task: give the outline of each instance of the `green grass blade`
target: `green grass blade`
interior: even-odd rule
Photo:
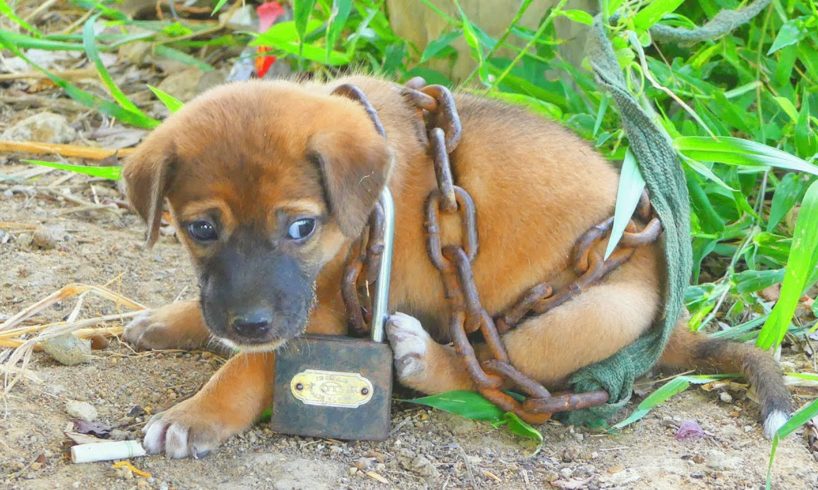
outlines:
[[[219,12],[227,2],[227,0],[219,0],[217,4],[215,6],[211,13],[211,16],[213,16]]]
[[[16,56],[22,59],[31,66],[44,74],[56,85],[63,89],[67,95],[81,104],[110,116],[118,119],[125,123],[138,127],[151,129],[157,126],[159,122],[153,119],[134,113],[115,104],[83,90],[67,81],[59,77],[28,59],[4,33],[0,31],[0,42]]]
[[[329,26],[326,32],[326,57],[329,58],[334,47],[348,20],[352,7],[352,0],[333,0],[333,4],[330,17],[328,21]]]
[[[720,375],[711,376],[697,375],[690,375],[686,376],[679,376],[671,380],[652,393],[641,402],[633,413],[625,419],[613,426],[612,429],[621,429],[639,420],[649,413],[653,408],[663,403],[672,397],[686,390],[691,383],[696,384],[702,384],[722,379],[730,376]]]
[[[18,16],[16,14],[13,9],[9,6],[5,0],[0,0],[0,13],[7,17],[7,18],[25,30],[39,36],[43,36],[40,31]]]
[[[770,454],[768,462],[768,466],[766,482],[766,488],[770,489],[771,485],[772,467],[775,457],[776,451],[781,439],[783,439],[818,415],[818,399],[811,402],[794,413],[792,417],[778,430],[772,441]]]
[[[702,161],[710,161],[724,164],[754,167],[772,167],[818,175],[818,167],[784,151],[759,143],[743,139],[731,137],[721,137],[717,139],[700,136],[681,136],[674,139],[674,147],[686,157]]]
[[[809,282],[814,275],[815,269],[818,264],[818,181],[814,181],[809,187],[802,201],[793,235],[792,243],[787,261],[786,272],[782,283],[780,296],[770,315],[762,328],[757,341],[758,346],[765,349],[778,345],[783,339],[794,314],[799,301],[805,289],[812,285]]]
[[[609,239],[604,258],[608,259],[621,239],[626,228],[635,211],[645,186],[645,182],[639,170],[635,157],[628,148],[625,155],[620,173],[614,219],[611,230],[611,235]]]
[[[38,49],[52,51],[81,51],[84,49],[82,44],[44,38],[37,38],[24,34],[16,33],[6,30],[0,29],[0,33],[10,42],[19,48],[26,49]]]
[[[147,86],[159,100],[163,103],[170,113],[174,113],[183,107],[184,103],[180,100],[164,91],[158,88],[148,84]]]
[[[154,51],[156,55],[183,63],[197,68],[203,72],[210,72],[215,69],[213,66],[197,58],[177,49],[161,44],[155,47]]]
[[[94,65],[103,83],[106,87],[111,95],[118,104],[125,109],[149,119],[151,118],[145,114],[133,103],[127,97],[116,84],[104,64],[96,47],[95,38],[94,26],[101,14],[96,14],[88,19],[85,23],[83,29],[83,43],[87,57]]]
[[[38,160],[30,160],[22,160],[27,163],[86,175],[113,180],[120,180],[122,168],[119,166],[92,166],[68,164]]]

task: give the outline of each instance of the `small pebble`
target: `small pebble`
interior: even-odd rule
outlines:
[[[91,342],[87,340],[81,339],[70,333],[66,334],[44,340],[40,344],[45,352],[58,362],[64,365],[71,366],[86,362],[91,359]]]
[[[83,420],[87,422],[93,422],[97,417],[97,411],[90,403],[81,401],[70,400],[66,402],[66,411],[69,416]]]

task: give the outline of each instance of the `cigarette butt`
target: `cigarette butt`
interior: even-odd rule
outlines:
[[[84,463],[122,459],[144,456],[146,453],[144,449],[138,441],[132,440],[128,441],[114,441],[99,443],[93,443],[76,445],[71,448],[71,458],[74,463]]]

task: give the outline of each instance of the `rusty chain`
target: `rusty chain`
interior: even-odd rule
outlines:
[[[450,163],[450,154],[457,148],[462,130],[454,99],[450,91],[443,86],[426,84],[419,76],[406,84],[403,94],[415,107],[427,130],[425,143],[434,165],[437,187],[428,195],[425,206],[427,249],[431,261],[440,272],[449,306],[449,330],[455,349],[479,392],[501,409],[512,412],[530,423],[541,423],[549,419],[553,413],[601,405],[609,399],[606,391],[582,393],[551,393],[541,384],[520,372],[510,363],[501,335],[531,316],[541,315],[567,301],[597,282],[630,258],[638,247],[656,241],[662,230],[661,225],[644,193],[634,214],[647,225],[640,227],[632,218],[614,252],[605,260],[599,246],[608,240],[613,223],[612,217],[586,231],[575,243],[572,253],[573,271],[578,278],[556,292],[546,281],[536,285],[523,294],[518,301],[494,318],[482,306],[474,279],[472,265],[478,254],[477,213],[469,192],[455,184]],[[376,207],[367,229],[351,248],[345,270],[342,291],[350,326],[358,333],[366,333],[370,309],[368,287],[372,280],[363,272],[376,270],[383,237],[378,235],[384,212]],[[442,242],[441,214],[459,217],[461,244],[446,244]],[[343,86],[335,91],[361,102],[380,133],[384,134],[376,113],[357,87]],[[467,336],[478,331],[482,334],[491,358],[480,362]],[[528,397],[521,402],[505,391],[513,386]]]

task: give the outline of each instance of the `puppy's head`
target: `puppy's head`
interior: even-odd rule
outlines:
[[[167,199],[179,238],[189,250],[199,277],[201,303],[206,323],[213,334],[243,349],[268,350],[303,332],[315,299],[314,285],[318,272],[345,244],[359,235],[387,179],[391,158],[388,148],[359,104],[343,97],[328,95],[320,87],[308,88],[288,83],[250,82],[222,86],[191,102],[157,128],[125,163],[124,174],[129,200],[148,225],[148,244],[157,239],[163,204]]]

